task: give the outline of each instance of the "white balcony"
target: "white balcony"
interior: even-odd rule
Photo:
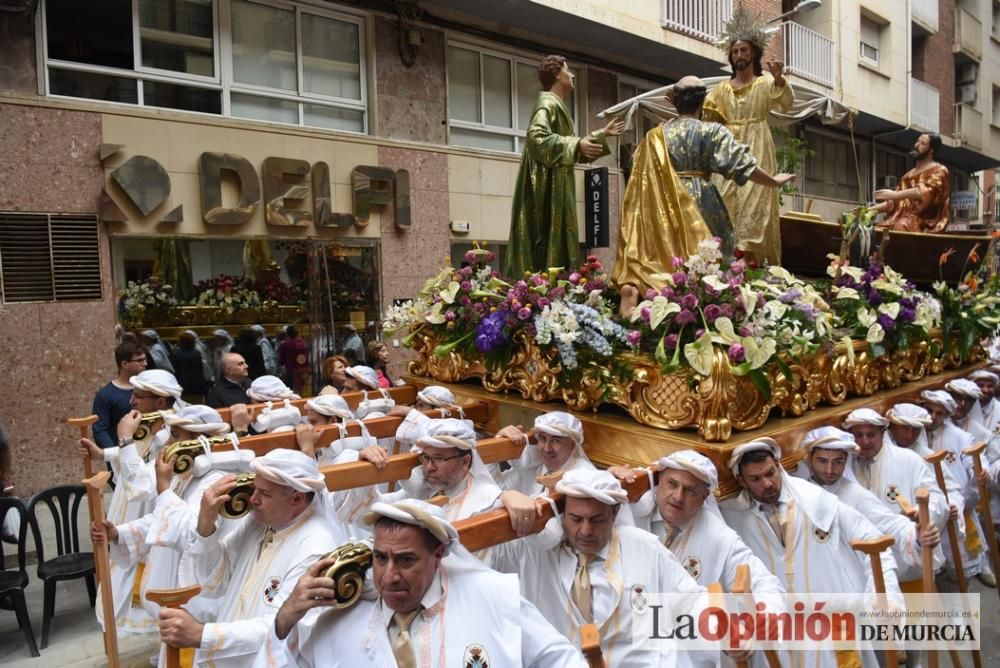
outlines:
[[[836,60],[833,40],[798,23],[788,22],[783,24],[783,36],[785,69],[790,73],[830,88],[834,87],[835,67]]]
[[[965,9],[956,9],[954,51],[977,61],[981,61],[983,40],[983,29],[981,21]]]
[[[939,133],[939,91],[934,87],[911,76],[910,84],[911,123],[917,128],[925,131]]]
[[[956,133],[961,140],[962,145],[977,150],[983,150],[983,140],[984,122],[982,113],[967,104],[956,104],[955,109]]]
[[[665,29],[691,36],[704,41],[715,42],[722,30],[725,23],[732,16],[733,6],[733,0],[662,0],[662,24]]]
[[[912,0],[911,16],[913,20],[930,32],[937,32],[939,16],[938,13],[939,0]]]

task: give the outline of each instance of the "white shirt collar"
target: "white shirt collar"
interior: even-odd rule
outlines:
[[[440,576],[440,570],[437,570],[427,591],[422,598],[420,602],[423,609],[429,609],[436,605],[443,595],[443,589]],[[386,606],[384,601],[380,596],[379,601],[382,620],[388,630],[393,625],[393,617],[396,612]]]

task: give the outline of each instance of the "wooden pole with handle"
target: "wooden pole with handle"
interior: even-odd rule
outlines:
[[[108,547],[106,543],[102,546],[97,545],[93,546],[94,554],[95,570],[99,584],[104,625],[104,644],[109,667],[118,668],[120,664],[117,641],[117,632],[115,620],[115,611],[110,580],[110,567]],[[108,471],[103,471],[83,480],[82,484],[87,487],[88,507],[91,513],[91,521],[103,530],[103,524],[105,517],[102,497],[102,493],[111,475]]]
[[[883,536],[875,539],[851,541],[850,546],[857,551],[867,554],[870,560],[876,592],[880,594],[886,593],[883,567],[881,561],[881,553],[892,546],[896,540],[890,536]],[[887,668],[894,668],[898,665],[896,648],[892,647],[885,650],[885,664]]]
[[[748,595],[752,594],[752,584],[750,568],[748,564],[741,564],[737,566],[732,588],[732,593],[737,594]],[[770,668],[782,668],[779,656],[776,650],[772,649],[763,650],[765,658]],[[747,666],[749,662],[737,662],[737,666]]]
[[[88,438],[91,425],[97,422],[98,418],[95,414],[80,418],[68,418],[66,423],[79,429],[80,438]],[[93,463],[89,454],[84,457],[84,469],[86,478],[90,478],[94,476]]]
[[[998,545],[996,531],[993,520],[990,506],[991,500],[987,481],[983,479],[983,466],[981,456],[986,448],[986,443],[980,443],[962,451],[972,457],[975,476],[979,490],[979,502],[977,507],[987,538],[988,544],[986,548],[989,555],[992,568],[995,575],[1000,574],[1000,557],[997,552]],[[1000,594],[1000,587],[997,592]]]
[[[184,588],[168,590],[148,590],[145,596],[148,600],[164,608],[179,608],[200,592],[202,588],[196,584]],[[180,668],[180,649],[167,644],[166,649],[166,668]]]
[[[924,594],[936,593],[936,587],[934,579],[933,560],[933,547],[925,542],[921,543],[923,574],[922,578]],[[927,488],[921,487],[916,490],[916,501],[918,505],[918,523],[921,531],[930,526],[929,505],[929,492]],[[929,668],[938,668],[938,651],[928,650],[927,654]]]
[[[944,495],[949,508],[949,515],[946,526],[948,534],[953,562],[960,592],[968,593],[968,584],[965,574],[958,539],[957,528],[950,515],[950,501],[945,481],[942,462],[944,458],[950,453],[944,449],[929,455],[925,455],[924,459],[933,466],[938,486]]]
[[[605,668],[605,664],[602,649],[600,643],[600,636],[596,624],[592,623],[588,623],[580,627],[581,650],[587,662],[589,668]]]

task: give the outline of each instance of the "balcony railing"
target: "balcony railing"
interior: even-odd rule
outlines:
[[[724,25],[732,16],[733,6],[733,0],[662,0],[662,7],[663,27],[670,30],[710,42],[715,42],[721,32]]]
[[[933,32],[937,32],[938,28],[938,8],[939,0],[912,0],[912,18],[922,24]]]
[[[966,104],[959,104],[955,105],[956,131],[961,138],[962,144],[981,151],[983,147],[983,114],[973,107]]]
[[[821,34],[794,22],[783,23],[784,58],[787,72],[831,88],[834,86],[834,66],[836,61],[833,41]]]
[[[983,31],[982,24],[979,19],[967,11],[959,8],[956,12],[955,29],[955,52],[961,52],[978,61],[981,60],[982,53]]]
[[[910,99],[912,124],[922,130],[935,133],[939,132],[939,90],[923,81],[910,77]]]

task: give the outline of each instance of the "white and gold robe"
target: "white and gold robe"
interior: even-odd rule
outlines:
[[[537,445],[528,444],[524,448],[522,455],[519,459],[509,462],[512,467],[504,471],[495,473],[500,489],[504,491],[512,490],[517,491],[529,496],[538,496],[546,490],[536,479],[540,476],[550,473],[545,467],[537,451]],[[564,472],[580,469],[591,470],[596,468],[583,451],[578,445],[560,470]]]
[[[651,666],[693,666],[691,653],[672,651],[653,652],[636,650],[632,641],[633,597],[645,593],[690,593],[704,591],[682,567],[677,559],[654,535],[633,526],[615,526],[608,545],[600,552],[601,559],[594,560],[588,570],[591,579],[593,619],[599,630],[605,663],[616,668],[643,668]],[[499,571],[520,574],[521,594],[537,606],[542,615],[573,644],[580,644],[579,628],[587,622],[572,599],[572,588],[578,562],[576,554],[563,541],[554,547],[543,547],[530,537],[495,546],[490,551],[488,563]]]
[[[249,665],[267,637],[279,608],[292,591],[299,578],[313,563],[337,547],[321,503],[314,503],[288,525],[276,530],[270,544],[261,548],[266,527],[255,522],[250,515],[244,517],[233,531],[221,538],[219,529],[209,537],[198,536],[191,548],[191,555],[199,581],[208,596],[221,592],[215,611],[199,621],[205,623],[201,644],[195,655],[194,665],[218,668],[241,668]]]
[[[849,456],[847,469],[845,473],[871,492],[888,508],[893,511],[900,511],[896,499],[898,495],[903,495],[916,508],[916,489],[923,487],[929,490],[929,511],[930,519],[943,534],[949,510],[943,493],[939,488],[932,466],[925,461],[922,456],[910,450],[895,446],[889,438],[884,438],[882,448],[872,459],[870,466],[870,478],[867,485],[862,471],[865,465],[861,458],[853,454]]]
[[[412,622],[409,630],[418,668],[449,668],[481,665],[493,668],[583,668],[587,665],[579,651],[557,632],[532,604],[520,596],[516,576],[497,573],[487,569],[452,571],[446,556],[422,602],[424,609]],[[392,622],[393,611],[380,600],[360,600],[353,608],[343,611],[320,608],[312,609],[283,642],[278,639],[272,628],[254,664],[255,668],[282,668],[289,666],[316,668],[356,668],[360,666],[397,667],[391,644],[398,632]]]

